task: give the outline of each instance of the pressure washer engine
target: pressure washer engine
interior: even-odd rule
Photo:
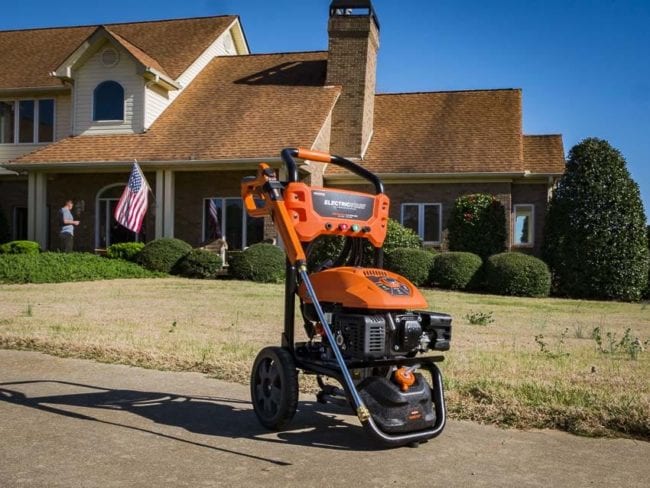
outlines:
[[[265,428],[282,430],[294,416],[298,400],[297,370],[316,376],[319,386],[318,400],[352,406],[360,421],[370,435],[384,446],[414,445],[440,435],[446,419],[442,378],[437,364],[445,358],[431,352],[449,350],[451,337],[451,318],[448,314],[425,311],[427,304],[419,290],[407,279],[383,268],[383,244],[388,227],[389,199],[379,178],[361,166],[344,158],[312,150],[288,148],[281,152],[288,181],[279,181],[274,170],[263,162],[255,175],[242,180],[242,196],[248,214],[253,217],[271,216],[287,255],[284,308],[284,330],[280,347],[266,347],[257,355],[251,375],[251,397],[256,416]],[[299,181],[295,158],[340,166],[368,181],[374,187],[375,195],[339,189],[313,187]],[[338,236],[345,240],[339,254],[322,263],[313,263],[312,255],[323,236]],[[295,308],[298,298],[307,341],[295,342]],[[430,381],[419,370],[428,371]]]

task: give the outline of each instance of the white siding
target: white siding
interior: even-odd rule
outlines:
[[[5,162],[11,160],[40,148],[46,145],[44,144],[0,144],[0,163]]]
[[[187,69],[176,81],[181,85],[181,89],[170,91],[166,97],[161,90],[155,90],[150,87],[146,87],[146,103],[145,128],[149,128],[160,115],[175,99],[194,79],[207,65],[215,56],[238,55],[230,29],[228,29],[211,44]]]
[[[169,105],[172,99],[170,96],[172,92],[168,92],[161,88],[156,86],[147,86],[146,85],[145,94],[145,129],[148,129]]]
[[[74,101],[75,105],[74,120],[74,134],[109,134],[142,132],[144,119],[143,113],[144,107],[144,80],[137,72],[137,65],[131,56],[122,48],[115,46],[119,53],[119,61],[114,67],[107,67],[102,64],[101,59],[102,47],[80,67],[73,76],[75,80]],[[115,81],[121,84],[124,89],[124,119],[122,123],[102,122],[93,122],[93,91],[101,82],[109,80]]]
[[[70,94],[55,97],[55,139],[58,140],[70,136],[72,133],[72,100]]]

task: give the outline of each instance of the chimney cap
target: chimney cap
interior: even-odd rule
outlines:
[[[379,28],[379,22],[371,0],[332,0],[329,11],[330,17],[337,16],[368,16],[372,18],[378,30]]]

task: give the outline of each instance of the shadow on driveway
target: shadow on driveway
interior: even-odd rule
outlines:
[[[342,409],[331,405],[324,405],[314,402],[299,402],[297,413],[287,430],[270,437],[264,435],[271,433],[260,425],[248,401],[206,396],[186,396],[161,392],[113,389],[71,382],[48,380],[0,383],[0,401],[6,402],[76,419],[100,423],[151,434],[168,439],[281,465],[291,465],[286,462],[234,451],[213,445],[111,420],[97,418],[88,413],[70,410],[66,407],[77,407],[126,412],[141,416],[158,424],[182,428],[192,433],[209,436],[232,438],[245,438],[267,443],[291,444],[325,449],[359,451],[377,450],[368,440],[362,427],[344,422],[337,414],[342,413]],[[87,392],[38,396],[29,396],[12,388],[41,384],[91,390]]]

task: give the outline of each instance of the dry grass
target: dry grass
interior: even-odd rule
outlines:
[[[650,351],[641,352],[635,360],[625,347],[613,354],[600,352],[590,334],[599,326],[603,336],[610,331],[619,341],[627,328],[642,341],[650,340],[650,305],[551,299],[525,299],[424,290],[431,309],[450,313],[455,317],[452,347],[442,368],[448,390],[448,406],[451,416],[518,427],[551,427],[589,435],[625,435],[650,440]],[[282,286],[233,281],[202,281],[171,279],[125,280],[47,285],[0,285],[0,347],[33,349],[55,354],[164,369],[201,371],[223,379],[246,383],[253,358],[262,346],[278,343],[282,326]],[[469,318],[491,313],[492,324],[471,326]]]

